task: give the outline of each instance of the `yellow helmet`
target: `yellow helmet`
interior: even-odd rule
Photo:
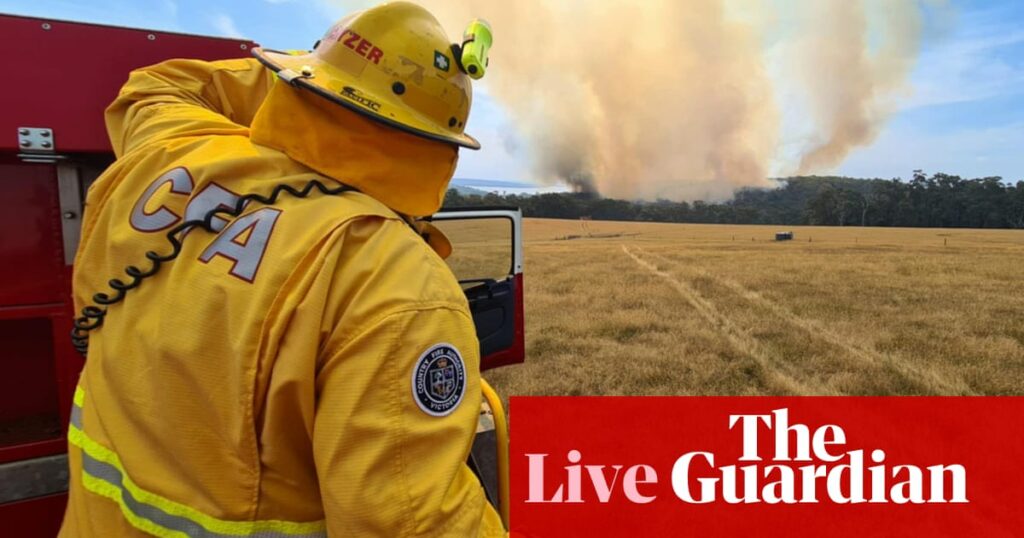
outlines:
[[[252,53],[285,82],[311,91],[334,102],[391,126],[416,135],[473,149],[480,149],[479,141],[464,133],[472,98],[471,79],[460,68],[452,45],[437,19],[422,7],[412,3],[399,1],[387,3],[343,18],[332,26],[309,54],[296,55],[257,47]]]

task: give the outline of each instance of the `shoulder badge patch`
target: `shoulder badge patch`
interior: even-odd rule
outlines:
[[[448,415],[456,409],[464,396],[466,383],[464,363],[458,350],[452,344],[440,343],[427,349],[417,361],[412,374],[412,390],[414,399],[421,410],[430,415],[439,417]]]

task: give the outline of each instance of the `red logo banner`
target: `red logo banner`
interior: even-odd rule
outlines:
[[[1024,398],[1012,397],[512,397],[511,402],[511,522],[514,535],[534,537],[677,536],[1024,536]]]

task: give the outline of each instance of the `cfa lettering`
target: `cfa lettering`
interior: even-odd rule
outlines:
[[[211,219],[211,228],[219,234],[199,257],[200,262],[207,263],[217,256],[230,260],[232,264],[229,274],[250,283],[254,281],[267,247],[273,230],[281,211],[273,208],[262,208],[229,221],[218,215]],[[190,196],[194,188],[194,181],[186,168],[178,167],[163,174],[153,181],[144,191],[133,207],[129,220],[132,227],[141,232],[152,233],[168,229],[182,221],[182,217],[162,202],[150,212],[145,209],[157,203],[156,196],[163,186],[170,184],[169,195]],[[214,183],[210,183],[188,201],[184,209],[185,221],[200,220],[217,207],[232,209],[237,205],[240,196]],[[194,228],[187,228],[181,237],[185,237]]]
[[[877,465],[865,467],[865,450],[840,451],[846,443],[845,431],[839,425],[825,425],[812,431],[804,424],[789,424],[788,409],[779,409],[765,415],[734,415],[729,417],[729,430],[740,423],[742,434],[742,454],[738,462],[762,462],[758,449],[758,434],[761,426],[774,433],[774,452],[769,465],[715,466],[715,453],[701,451],[689,452],[676,460],[671,470],[671,489],[679,500],[691,504],[706,504],[722,501],[728,504],[790,504],[819,503],[819,492],[824,492],[825,499],[837,504],[879,503],[885,504],[966,503],[966,469],[961,465],[933,465],[923,469],[914,465],[885,466],[886,453],[879,449],[870,451],[869,460]],[[567,453],[568,464],[562,467],[565,477],[552,492],[546,481],[546,454],[528,454],[528,503],[585,503],[589,497],[606,504],[619,491],[630,503],[645,504],[655,500],[658,474],[651,465],[581,465],[582,453],[574,449]],[[797,467],[792,462],[809,462]],[[791,437],[796,437],[791,450]]]

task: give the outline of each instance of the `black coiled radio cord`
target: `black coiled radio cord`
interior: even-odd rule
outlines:
[[[285,184],[276,185],[269,195],[249,194],[240,197],[233,208],[218,207],[205,214],[203,218],[184,221],[167,232],[166,237],[172,248],[168,254],[161,254],[151,250],[146,252],[145,256],[151,263],[150,269],[144,271],[132,265],[126,267],[125,272],[131,279],[128,283],[116,278],[107,281],[114,294],[96,293],[93,297],[94,304],[86,306],[81,310],[81,315],[74,320],[71,336],[72,344],[83,357],[87,356],[89,332],[102,326],[109,306],[122,301],[128,291],[139,286],[141,282],[157,273],[163,264],[172,261],[182,252],[182,242],[178,235],[189,229],[197,226],[211,233],[217,233],[212,224],[214,218],[219,216],[238,217],[248,203],[255,202],[265,205],[274,205],[284,192],[296,198],[306,198],[314,191],[327,195],[339,195],[349,192],[356,192],[355,188],[342,184],[336,187],[328,187],[319,180],[315,179],[308,182],[300,190]]]

